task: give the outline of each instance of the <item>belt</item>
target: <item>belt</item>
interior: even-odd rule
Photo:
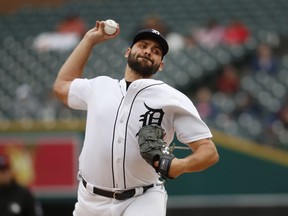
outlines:
[[[119,200],[124,200],[132,197],[138,195],[140,195],[137,191],[138,188],[136,188],[124,191],[117,191],[115,192],[103,190],[95,187],[93,187],[93,193],[99,195],[107,197],[112,198]],[[142,188],[143,190],[141,194],[145,193],[146,191],[154,186],[152,183],[151,185],[140,187],[140,190]],[[87,182],[83,179],[82,178],[82,182],[85,188],[87,188]]]

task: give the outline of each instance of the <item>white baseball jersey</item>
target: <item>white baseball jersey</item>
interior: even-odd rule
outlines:
[[[120,190],[133,188],[141,186],[155,183],[159,177],[152,166],[147,163],[140,155],[137,133],[141,127],[152,124],[162,125],[166,133],[164,141],[168,143],[172,143],[175,132],[179,141],[187,143],[201,139],[213,137],[207,125],[201,119],[191,100],[182,93],[159,80],[149,79],[142,79],[133,81],[126,92],[126,83],[124,79],[118,80],[106,76],[102,76],[92,79],[75,79],[71,85],[68,98],[68,104],[71,108],[83,110],[87,110],[87,117],[85,137],[83,147],[79,159],[79,173],[89,183],[97,187],[108,190],[116,189]]]

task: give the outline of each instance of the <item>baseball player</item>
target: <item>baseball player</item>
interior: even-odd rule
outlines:
[[[218,154],[215,146],[211,139],[212,135],[208,127],[201,119],[192,102],[183,94],[163,82],[152,78],[155,73],[162,70],[164,66],[163,58],[167,53],[169,48],[165,38],[155,29],[145,29],[137,33],[125,53],[127,60],[124,77],[121,81],[107,76],[101,76],[90,79],[80,78],[94,46],[116,37],[120,34],[119,23],[115,34],[107,35],[104,31],[105,21],[96,21],[95,27],[89,30],[69,57],[60,70],[54,84],[54,92],[62,102],[71,108],[87,111],[87,118],[85,135],[83,147],[79,159],[79,176],[78,199],[73,212],[73,216],[162,216],[166,215],[167,194],[162,179],[173,179],[184,173],[201,171],[215,164],[218,160]],[[176,132],[178,140],[189,146],[194,153],[184,158],[177,158],[169,151],[163,151],[163,146],[168,147],[172,141]],[[155,126],[155,128],[146,128],[150,126]]]

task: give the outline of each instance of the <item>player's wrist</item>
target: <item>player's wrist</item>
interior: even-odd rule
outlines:
[[[172,178],[176,178],[182,174],[186,172],[185,165],[183,162],[183,159],[180,159],[175,157],[172,161],[170,166],[169,175]]]
[[[81,43],[85,44],[85,46],[91,49],[96,45],[100,43],[102,41],[99,41],[92,33],[88,32],[87,32],[85,36],[83,38],[81,42]]]

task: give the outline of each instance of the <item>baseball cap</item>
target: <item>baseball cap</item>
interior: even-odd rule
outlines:
[[[161,47],[163,55],[164,56],[166,55],[169,49],[168,43],[167,43],[166,39],[162,36],[160,32],[154,29],[142,29],[144,30],[140,30],[135,36],[132,43],[131,47],[137,42],[144,39],[153,39],[159,43]]]
[[[10,164],[8,156],[4,154],[0,154],[0,170],[8,169],[10,168]]]

